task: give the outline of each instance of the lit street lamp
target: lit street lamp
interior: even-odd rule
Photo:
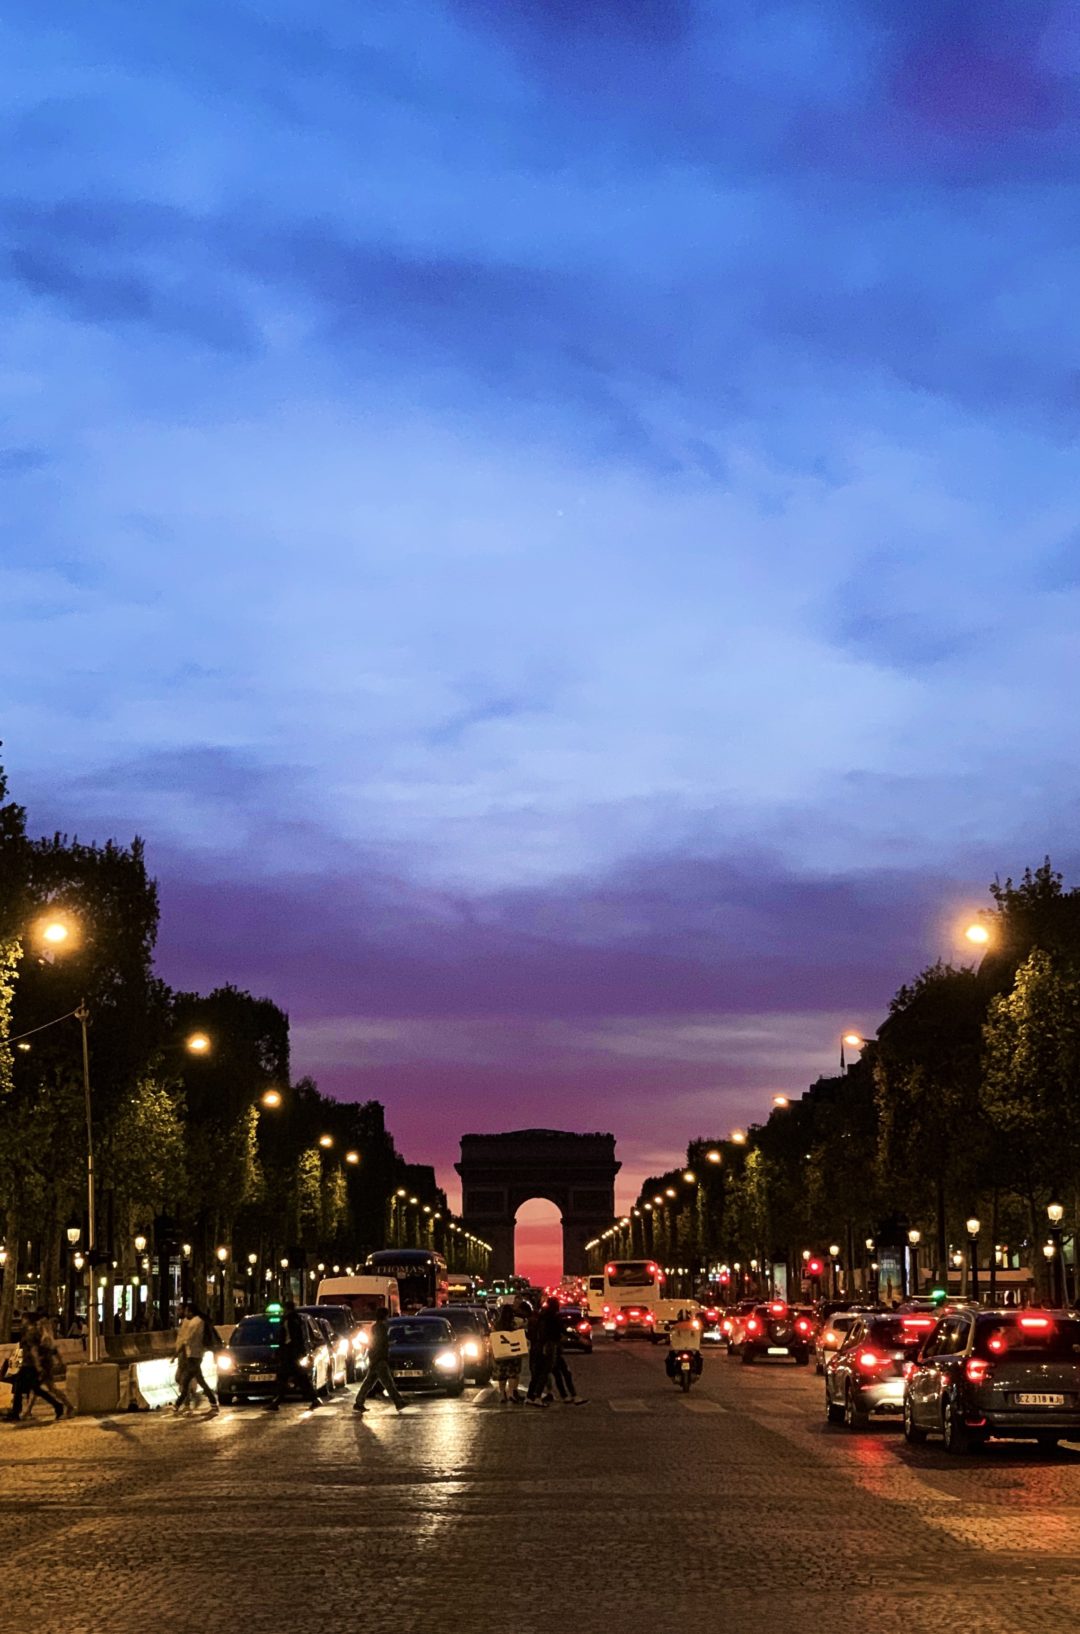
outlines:
[[[832,1289],[834,1298],[839,1297],[840,1271],[839,1255],[841,1251],[839,1245],[835,1243],[829,1245],[829,1252],[831,1263]]]
[[[978,1257],[978,1241],[981,1221],[974,1216],[967,1219],[966,1225],[969,1241],[970,1287],[971,1296],[977,1303],[979,1298]]]
[[[865,1046],[865,1041],[861,1034],[854,1031],[847,1031],[840,1036],[840,1065],[841,1075],[847,1071],[847,1065],[845,1053],[845,1046],[856,1051],[861,1051]]]
[[[910,1295],[915,1297],[919,1292],[918,1247],[921,1240],[921,1231],[915,1228],[908,1231]]]
[[[1062,1223],[1064,1215],[1064,1207],[1059,1201],[1051,1201],[1047,1208],[1047,1213],[1050,1224],[1050,1240],[1054,1251],[1052,1269],[1052,1297],[1055,1307],[1061,1309],[1068,1304],[1063,1251],[1063,1238]]]

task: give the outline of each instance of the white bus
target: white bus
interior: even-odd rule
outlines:
[[[667,1334],[670,1325],[683,1312],[689,1314],[698,1310],[698,1302],[692,1298],[670,1299],[664,1296],[665,1273],[654,1260],[609,1261],[604,1267],[601,1317],[605,1330],[617,1338],[635,1332],[658,1338]]]

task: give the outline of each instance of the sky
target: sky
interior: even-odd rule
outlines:
[[[229,979],[289,1010],[295,1067],[342,1097],[380,1097],[405,1155],[435,1164],[448,1188],[461,1132],[533,1126],[612,1130],[619,1139],[621,1201],[697,1136],[722,1134],[833,1067],[841,1028],[875,1029],[897,984],[957,945],[957,925],[993,879],[1050,856],[1076,878],[1080,568],[1076,260],[1080,227],[1080,6],[1040,0],[786,0],[326,0],[179,0],[165,8],[56,0],[8,7],[1,20],[0,717],[7,770],[35,830],[144,839],[163,894],[159,966],[172,983],[206,989]]]

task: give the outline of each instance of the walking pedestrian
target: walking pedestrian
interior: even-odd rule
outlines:
[[[550,1381],[554,1383],[562,1402],[571,1405],[584,1405],[588,1399],[578,1396],[570,1370],[560,1341],[557,1345],[555,1361],[551,1372]],[[554,1400],[549,1384],[547,1398],[549,1402]]]
[[[32,1411],[33,1399],[39,1396],[53,1407],[56,1420],[64,1416],[64,1407],[41,1380],[40,1368],[39,1331],[35,1322],[28,1316],[23,1323],[19,1338],[17,1366],[14,1372],[12,1406],[7,1418],[16,1423],[22,1416],[24,1400],[28,1399],[28,1414]]]
[[[407,1404],[396,1386],[390,1365],[389,1354],[389,1312],[387,1307],[381,1306],[377,1309],[374,1322],[370,1331],[368,1347],[368,1370],[354,1401],[354,1410],[362,1414],[366,1411],[365,1402],[376,1387],[381,1387],[393,1403],[399,1413],[403,1411]]]
[[[275,1395],[267,1404],[268,1410],[277,1410],[284,1394],[291,1383],[295,1383],[310,1408],[314,1409],[319,1405],[311,1375],[311,1368],[301,1365],[307,1358],[307,1345],[303,1318],[292,1299],[285,1302],[278,1344],[278,1357]]]
[[[536,1317],[531,1339],[530,1356],[530,1379],[525,1404],[542,1407],[547,1405],[544,1398],[549,1379],[556,1363],[562,1323],[558,1298],[548,1298]]]
[[[495,1355],[494,1375],[499,1387],[501,1402],[506,1403],[520,1403],[524,1398],[519,1386],[523,1362],[522,1355],[504,1356]],[[517,1314],[512,1304],[504,1303],[499,1310],[494,1329],[494,1333],[523,1333],[526,1326],[526,1318]]]
[[[38,1368],[41,1382],[52,1394],[52,1398],[61,1402],[66,1418],[74,1417],[75,1409],[68,1396],[63,1381],[66,1376],[66,1365],[59,1354],[52,1319],[46,1316],[39,1319]]]
[[[196,1386],[202,1390],[209,1403],[208,1418],[217,1416],[219,1409],[217,1397],[203,1375],[203,1359],[207,1350],[218,1342],[218,1336],[207,1316],[193,1302],[184,1306],[184,1319],[178,1332],[175,1355],[177,1359],[177,1377],[180,1393],[173,1410],[177,1415],[188,1406],[192,1391]]]

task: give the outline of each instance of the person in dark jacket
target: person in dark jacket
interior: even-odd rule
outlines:
[[[64,1417],[64,1406],[50,1391],[41,1376],[40,1333],[36,1323],[28,1317],[22,1325],[19,1337],[20,1354],[19,1363],[12,1382],[13,1396],[11,1410],[7,1416],[9,1421],[17,1422],[22,1415],[24,1398],[40,1397],[52,1406],[57,1419]]]
[[[365,1413],[365,1402],[376,1386],[380,1386],[393,1402],[399,1414],[407,1405],[393,1378],[389,1357],[389,1347],[388,1308],[382,1306],[377,1309],[375,1320],[370,1331],[368,1347],[368,1370],[354,1401],[354,1411]]]
[[[308,1353],[303,1319],[293,1300],[288,1300],[284,1307],[278,1351],[276,1394],[266,1403],[269,1410],[278,1410],[281,1399],[291,1382],[295,1383],[310,1408],[319,1406],[310,1369],[302,1364]]]
[[[546,1300],[535,1319],[535,1325],[530,1334],[530,1378],[525,1405],[545,1406],[544,1396],[549,1380],[556,1365],[562,1330],[562,1320],[558,1299],[553,1297]]]

